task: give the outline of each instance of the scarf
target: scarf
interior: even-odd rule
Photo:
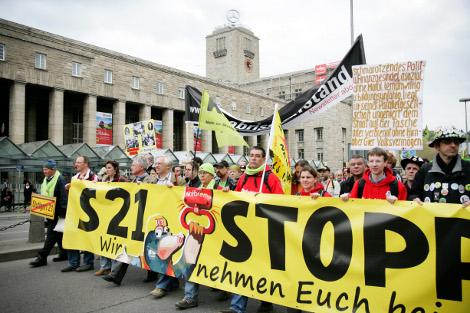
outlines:
[[[214,189],[215,184],[215,180],[213,178],[208,184],[206,187],[204,187],[201,185],[202,188],[207,189]]]
[[[260,167],[253,169],[249,167],[246,167],[245,171],[246,175],[251,176],[252,176],[262,171],[263,171],[266,166],[265,164],[261,165]]]
[[[49,181],[46,176],[41,186],[41,194],[44,195],[53,197],[55,188],[57,182],[60,175],[60,173],[57,169],[54,175]]]
[[[438,153],[436,156],[436,160],[438,165],[444,173],[448,175],[451,174],[453,169],[456,164],[458,157],[454,157],[449,163],[450,164],[446,164],[442,158],[441,158]]]

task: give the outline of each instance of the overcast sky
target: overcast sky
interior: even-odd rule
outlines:
[[[249,28],[260,38],[260,63],[261,77],[311,68],[318,64],[333,62],[341,59],[350,47],[350,0],[314,0],[248,1],[184,0],[162,1],[158,0],[110,1],[88,0],[62,1],[0,0],[0,17],[36,28],[197,74],[205,76],[205,37],[217,27],[227,23],[225,15],[230,8],[240,11],[240,23]],[[459,98],[470,98],[470,0],[394,0],[356,0],[354,4],[354,35],[363,34],[367,64],[390,63],[400,61],[423,60],[427,62],[423,91],[424,123],[432,127],[450,124],[465,129],[464,104],[459,102]]]

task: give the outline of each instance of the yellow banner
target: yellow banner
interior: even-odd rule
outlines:
[[[30,213],[36,215],[47,218],[48,219],[54,219],[56,200],[56,198],[33,193],[31,199]]]
[[[148,269],[182,278],[189,278],[194,282],[282,305],[320,313],[345,312],[395,313],[414,312],[463,313],[468,311],[470,300],[470,210],[455,204],[428,203],[420,207],[412,202],[400,201],[394,205],[382,200],[350,200],[345,203],[338,199],[324,198],[313,200],[309,197],[228,192],[130,183],[98,183],[74,180],[70,191],[63,243],[65,248],[86,250]]]
[[[278,111],[276,111],[273,116],[273,121],[272,130],[270,135],[272,139],[271,146],[270,148],[273,152],[273,159],[272,170],[275,175],[280,179],[284,193],[289,195],[291,194],[292,172],[290,166],[290,164],[287,143],[282,126],[280,117]]]

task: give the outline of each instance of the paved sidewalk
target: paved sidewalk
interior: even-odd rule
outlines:
[[[44,242],[32,243],[28,242],[28,232],[21,232],[19,235],[12,239],[4,240],[0,239],[0,263],[9,261],[29,258],[33,258],[43,246]],[[30,215],[29,213],[7,212],[0,213],[0,225],[12,225],[25,220],[29,219]],[[22,228],[29,229],[29,223],[25,223]],[[0,238],[2,238],[1,235],[10,230],[10,229],[0,232]],[[22,226],[17,226],[10,231],[12,231]],[[52,254],[56,253],[54,249],[51,253]]]

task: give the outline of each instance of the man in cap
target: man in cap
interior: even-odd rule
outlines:
[[[54,216],[53,220],[47,220],[47,228],[46,239],[44,243],[44,247],[39,251],[36,259],[29,263],[33,267],[38,267],[47,265],[47,257],[54,246],[57,242],[59,249],[59,256],[52,259],[55,262],[67,260],[67,255],[62,246],[62,239],[63,233],[55,231],[54,230],[58,221],[59,217],[65,218],[67,203],[67,194],[65,188],[66,182],[64,178],[57,169],[57,163],[53,160],[47,160],[43,166],[43,172],[45,177],[43,182],[41,185],[41,194],[47,196],[52,196],[56,198],[56,202]]]
[[[235,182],[229,177],[229,165],[227,161],[223,160],[213,165],[217,174],[216,183],[220,186],[224,188],[228,187],[229,190],[234,190],[236,186]]]
[[[461,159],[458,153],[460,144],[465,142],[465,133],[453,127],[446,129],[441,129],[436,132],[436,136],[429,146],[434,148],[437,153],[432,162],[427,164],[423,165],[416,175],[408,200],[414,200],[421,204],[423,202],[459,203],[466,207],[470,205],[470,162]]]
[[[424,161],[422,158],[415,156],[411,157],[402,159],[400,163],[405,172],[404,181],[405,186],[407,189],[408,194],[410,194],[411,188],[415,178],[416,174],[424,163]]]

